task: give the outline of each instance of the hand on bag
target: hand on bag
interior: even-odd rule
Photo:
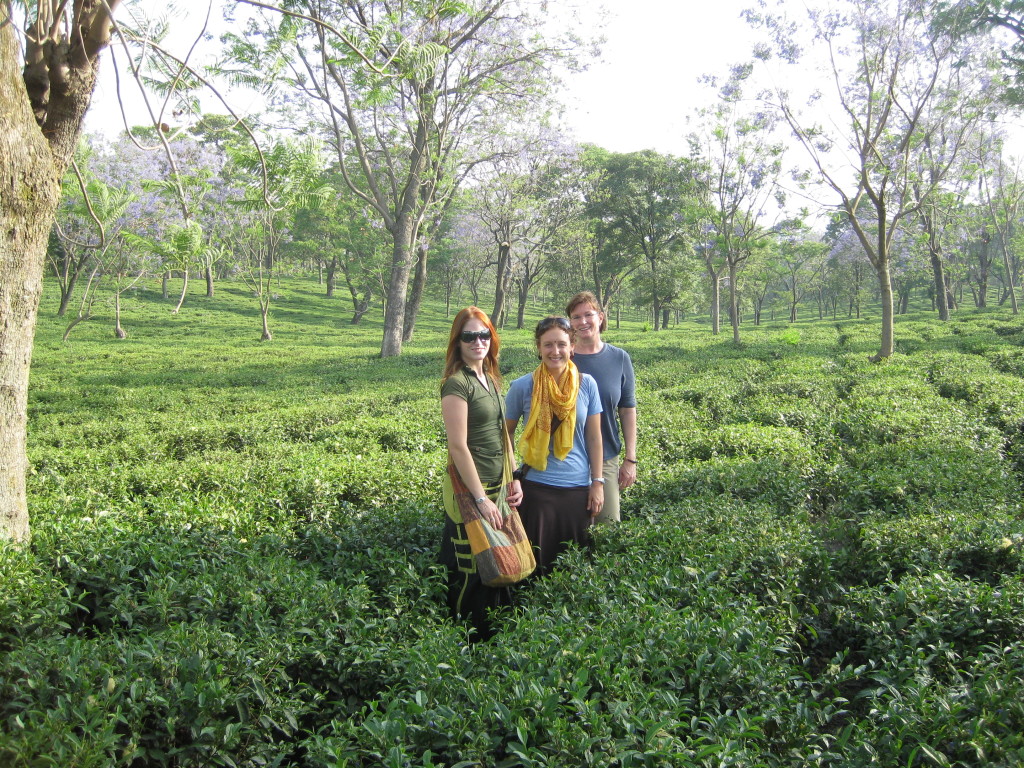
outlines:
[[[507,496],[507,501],[509,506],[518,508],[519,504],[522,502],[523,494],[520,480],[514,479],[509,485]]]
[[[477,505],[482,516],[489,522],[492,527],[496,529],[501,527],[503,523],[503,516],[495,503],[490,499],[485,497],[483,501]]]

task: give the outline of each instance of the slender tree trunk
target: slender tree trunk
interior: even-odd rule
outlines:
[[[497,327],[501,326],[505,311],[507,278],[510,259],[510,244],[507,240],[499,244],[497,261],[494,305],[491,315],[491,322]]]
[[[892,286],[888,258],[880,255],[881,262],[876,268],[880,294],[882,317],[880,348],[878,353],[869,359],[874,363],[892,356],[894,348],[894,307]]]
[[[411,292],[407,303],[404,321],[403,339],[404,343],[411,341],[413,336],[416,321],[421,305],[427,277],[428,248],[421,242],[417,248],[417,259]]]
[[[213,298],[215,294],[214,285],[214,271],[211,264],[207,264],[205,267],[204,272],[206,283],[206,294],[207,298]]]
[[[427,164],[429,127],[426,120],[419,120],[410,156],[410,168],[401,196],[397,217],[391,230],[394,241],[391,269],[385,302],[385,310],[381,358],[393,357],[401,355],[405,326],[406,302],[410,273],[413,267],[414,249],[420,224],[416,212],[421,191],[421,183]]]
[[[909,304],[910,289],[909,287],[905,289],[901,289],[898,293],[898,309],[897,314],[904,315],[907,313]]]
[[[166,270],[162,273],[161,284],[161,288],[162,298],[165,300],[169,298],[169,286],[170,270]]]
[[[336,272],[338,265],[338,256],[336,251],[327,267],[326,272],[326,298],[333,298],[336,286]],[[321,266],[320,270],[321,274],[320,280],[320,284],[323,284],[323,263],[319,262]]]
[[[1012,312],[1015,316],[1019,311],[1013,278],[1008,249],[1005,241],[1005,237],[1000,236],[1003,263],[1007,282],[1006,290],[1009,296],[1011,302]]]
[[[736,286],[737,268],[736,264],[730,261],[729,265],[730,287],[729,285],[730,303],[730,318],[733,334],[733,340],[735,344],[740,344],[739,311]]]
[[[79,275],[81,271],[75,270],[66,275],[66,279],[60,283],[60,300],[57,312],[57,317],[64,317],[72,299]]]
[[[122,327],[120,320],[121,320],[121,292],[120,288],[115,288],[115,337],[119,339],[123,339],[127,338],[127,334]],[[118,279],[120,282],[120,275]]]
[[[176,306],[172,311],[172,314],[177,314],[179,311],[185,299],[187,292],[189,280],[189,270],[187,269],[182,271],[183,281],[181,293]]]
[[[371,290],[367,289],[361,298],[357,299],[353,296],[354,312],[351,321],[351,325],[358,325],[368,310],[372,300],[372,294]]]
[[[525,279],[520,286],[518,294],[517,322],[516,329],[523,329],[525,326],[525,310],[528,302],[529,294],[529,287]]]
[[[717,274],[710,272],[711,280],[711,310],[712,332],[714,336],[720,334],[720,284]]]
[[[943,262],[940,253],[935,249],[930,249],[930,259],[932,270],[935,289],[935,301],[939,319],[944,322],[949,320],[949,303],[947,298],[946,281]]]
[[[273,339],[272,334],[269,328],[269,321],[268,321],[270,301],[269,299],[260,301],[262,326],[261,341],[269,341]]]

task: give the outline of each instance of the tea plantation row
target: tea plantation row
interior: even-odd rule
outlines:
[[[380,323],[349,327],[342,305],[297,282],[283,285],[273,318],[275,341],[260,345],[255,303],[238,287],[222,285],[215,300],[193,295],[177,317],[152,291],[141,291],[128,307],[130,338],[118,343],[101,323],[86,323],[61,344],[62,322],[43,312],[32,376],[30,441],[33,542],[23,551],[0,547],[0,766],[125,766],[1015,766],[1024,762],[1024,590],[1020,550],[1024,543],[1024,321],[1000,310],[961,314],[945,326],[923,314],[899,319],[899,354],[879,366],[865,362],[877,343],[875,321],[846,321],[746,327],[741,348],[693,322],[655,334],[629,324],[606,335],[634,355],[640,398],[640,483],[625,496],[623,524],[599,530],[595,553],[570,552],[561,571],[518,589],[517,606],[493,641],[473,645],[444,612],[442,570],[435,564],[445,450],[436,391],[448,325],[442,308],[429,306],[402,358],[378,360]],[[525,374],[535,365],[528,329],[503,333],[505,376]]]

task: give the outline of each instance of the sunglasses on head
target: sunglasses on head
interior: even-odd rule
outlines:
[[[488,330],[482,330],[478,331],[462,331],[459,337],[462,342],[467,343],[471,343],[478,339],[480,340],[489,341],[491,338],[491,332]]]
[[[545,332],[553,327],[557,327],[568,332],[571,329],[569,321],[562,317],[557,317],[553,316],[542,319],[538,324],[537,332],[541,333]]]

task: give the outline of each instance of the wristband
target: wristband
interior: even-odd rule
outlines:
[[[633,465],[637,464],[637,460],[633,459],[629,459],[627,458],[623,460],[628,463],[635,464]]]
[[[592,478],[591,483],[597,482],[603,485],[607,482],[606,481],[604,477],[594,477],[596,478]]]
[[[474,503],[478,506],[487,499],[485,498],[487,497],[479,497],[481,498],[474,499]]]

